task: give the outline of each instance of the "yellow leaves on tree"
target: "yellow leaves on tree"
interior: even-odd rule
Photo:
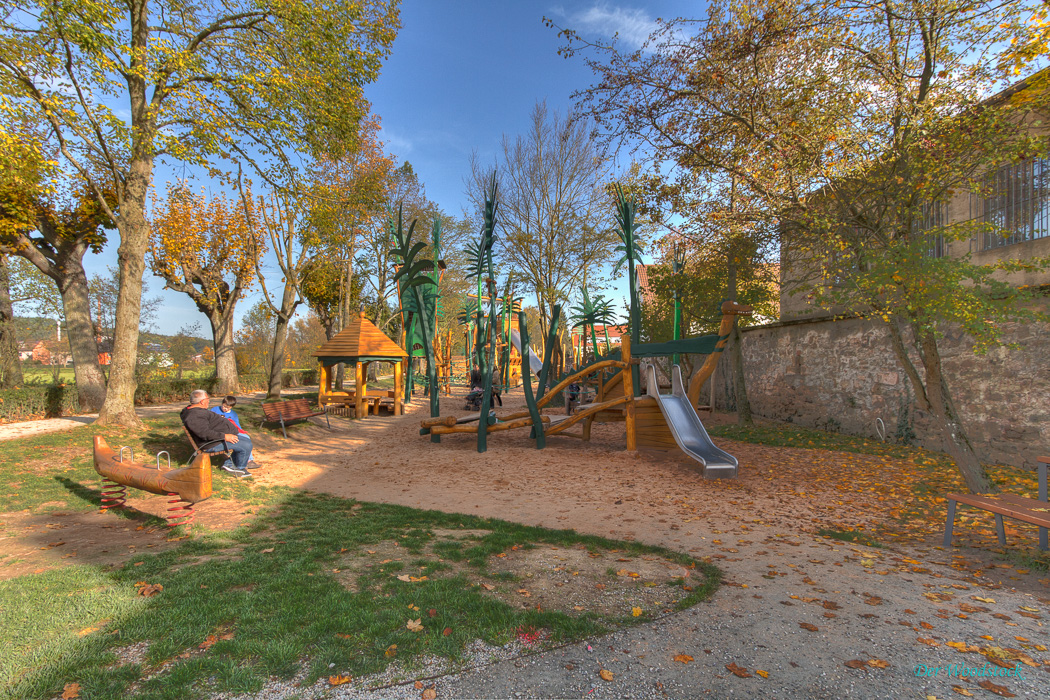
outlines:
[[[256,258],[264,251],[262,233],[250,224],[254,220],[250,196],[245,198],[247,204],[229,200],[221,193],[210,198],[195,194],[183,185],[169,185],[165,203],[153,198],[154,215],[151,239],[151,261],[154,271],[165,279],[169,287],[188,294],[200,306],[220,309],[235,302],[251,285],[254,279]]]

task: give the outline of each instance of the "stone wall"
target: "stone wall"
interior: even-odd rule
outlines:
[[[754,415],[862,436],[876,437],[876,418],[883,419],[890,440],[909,439],[932,449],[943,450],[942,439],[929,427],[927,417],[915,409],[912,390],[893,353],[884,328],[876,322],[859,319],[786,322],[748,329],[743,334],[743,350],[749,398]],[[1006,341],[1021,346],[1017,349],[997,348],[982,356],[975,355],[963,333],[949,334],[940,342],[945,373],[965,427],[982,461],[1034,468],[1037,456],[1050,454],[1050,326],[1016,324],[1007,328]],[[736,410],[730,370],[730,352],[725,352],[715,375],[715,405],[722,410]],[[701,392],[706,404],[709,386]]]

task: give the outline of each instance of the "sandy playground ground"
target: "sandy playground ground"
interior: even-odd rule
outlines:
[[[280,484],[352,498],[477,515],[664,546],[709,559],[726,573],[723,586],[708,603],[604,638],[436,679],[438,697],[950,697],[955,696],[1050,697],[1050,579],[1003,560],[988,550],[988,532],[957,525],[957,543],[974,548],[940,549],[941,529],[931,530],[926,537],[877,549],[818,537],[818,528],[870,527],[893,511],[892,500],[876,486],[909,466],[878,456],[763,446],[715,439],[741,462],[740,476],[733,480],[705,481],[689,459],[663,453],[625,452],[624,424],[595,425],[591,443],[567,437],[551,437],[545,450],[535,450],[526,429],[489,435],[487,453],[476,453],[476,435],[443,436],[440,445],[419,434],[419,420],[427,415],[427,400],[417,396],[404,417],[371,417],[355,422],[333,417],[331,431],[315,422],[281,438],[280,430],[251,428],[259,461],[267,465],[255,478],[261,484]],[[237,512],[201,504],[197,522],[226,526],[238,520]],[[112,515],[76,516],[82,537],[113,525]],[[466,413],[461,391],[442,399],[442,415]],[[1034,546],[1034,529],[1008,530],[1013,548]],[[140,548],[158,546],[163,533],[128,533]],[[525,406],[520,388],[504,398],[504,412]],[[130,504],[151,512],[164,506],[162,499],[141,498]],[[964,673],[1005,668],[1015,669],[1010,676],[968,677]],[[379,692],[379,696],[419,697],[411,685]],[[297,689],[275,686],[266,697],[292,695]],[[613,682],[598,679],[599,667],[613,671]],[[119,563],[126,554],[118,553],[98,560]],[[735,416],[714,415],[712,422],[733,421]],[[688,664],[673,660],[682,653],[694,658]]]

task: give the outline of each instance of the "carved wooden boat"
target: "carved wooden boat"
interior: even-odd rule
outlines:
[[[175,494],[188,503],[197,503],[212,496],[212,473],[209,454],[201,452],[188,467],[162,470],[157,464],[135,462],[128,454],[131,450],[123,450],[123,455],[114,451],[100,435],[94,438],[94,468],[101,476],[119,485],[128,486],[159,495]]]

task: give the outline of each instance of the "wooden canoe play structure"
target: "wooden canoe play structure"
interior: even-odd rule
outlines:
[[[480,412],[463,417],[439,415],[437,373],[431,349],[427,347],[431,417],[422,421],[420,433],[439,443],[442,435],[476,434],[478,452],[486,451],[488,434],[528,427],[537,449],[545,448],[547,437],[564,436],[590,441],[593,422],[624,422],[627,449],[678,450],[699,463],[706,478],[729,478],[737,476],[738,460],[713,444],[696,411],[702,385],[712,376],[738,315],[750,315],[752,308],[729,300],[721,305],[722,317],[718,334],[680,339],[679,300],[676,294],[675,339],[663,343],[640,343],[640,305],[635,261],[640,261],[640,246],[636,243],[635,204],[617,187],[617,220],[623,255],[620,264],[627,263],[630,292],[630,335],[622,335],[619,348],[562,377],[546,390],[555,365],[551,356],[560,343],[558,332],[561,316],[561,305],[553,305],[542,361],[530,348],[525,313],[517,312],[517,333],[511,332],[505,320],[514,307],[506,294],[498,307],[492,254],[496,220],[496,183],[494,177],[485,194],[484,224],[478,244],[471,249],[468,271],[475,276],[478,289],[471,361],[479,367],[483,383]],[[520,353],[519,370],[522,376],[527,410],[499,415],[491,409],[493,368],[497,366],[497,349],[511,346]],[[429,261],[417,258],[426,245],[412,242],[411,227],[405,234],[399,217],[396,226],[391,222],[397,246],[393,252],[402,260],[394,280],[399,280],[403,300],[409,289],[415,292],[418,308],[425,306],[422,288],[435,286],[435,281],[424,273],[434,268]],[[540,412],[571,385],[594,384],[596,391],[595,401],[579,406],[572,415],[544,415]],[[660,394],[655,367],[641,358],[672,357],[672,393]],[[685,387],[677,360],[680,354],[703,354],[709,356]],[[427,314],[422,314],[425,346],[430,335]],[[532,390],[532,373],[538,376],[537,396]],[[646,374],[646,393],[642,393],[642,372]],[[488,296],[482,293],[483,282],[488,288]],[[580,432],[568,431],[580,423]],[[487,315],[480,307],[488,301]],[[674,267],[677,275],[685,264]]]
[[[128,486],[159,495],[172,497],[166,518],[170,527],[191,523],[194,518],[193,505],[212,496],[212,474],[209,453],[198,452],[187,467],[171,469],[169,456],[166,467],[161,467],[161,455],[168,455],[165,451],[157,454],[156,464],[135,461],[133,450],[129,447],[121,447],[119,451],[114,451],[101,436],[94,437],[94,469],[103,477],[102,510],[121,508],[125,505]]]

